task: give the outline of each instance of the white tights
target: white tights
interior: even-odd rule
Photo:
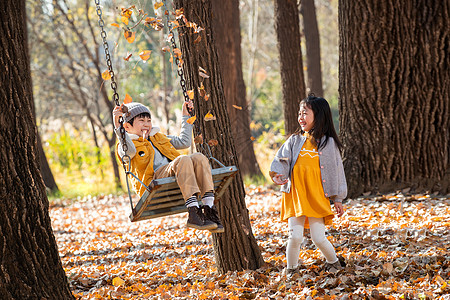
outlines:
[[[289,236],[286,250],[287,268],[294,268],[298,266],[298,261],[300,252],[300,248],[303,241],[304,225],[306,219],[305,215],[300,217],[292,217],[288,219]],[[334,247],[328,240],[325,235],[325,226],[323,218],[318,218],[308,217],[312,241],[321,251],[328,263],[334,263],[338,261]]]

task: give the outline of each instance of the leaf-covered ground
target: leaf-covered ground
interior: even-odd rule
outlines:
[[[450,198],[431,195],[394,194],[355,199],[345,203],[346,213],[342,218],[336,219],[328,231],[329,239],[347,262],[347,267],[337,273],[327,273],[322,270],[324,259],[307,237],[300,254],[304,266],[294,280],[287,282],[283,272],[285,265],[285,244],[287,236],[287,225],[279,221],[278,207],[281,194],[266,187],[247,188],[246,204],[249,210],[254,234],[260,246],[266,265],[260,269],[218,274],[216,270],[210,232],[185,229],[186,214],[133,223],[128,218],[130,208],[127,198],[109,196],[80,199],[76,201],[63,200],[53,203],[50,212],[63,266],[69,279],[73,293],[77,299],[365,299],[450,299]]]

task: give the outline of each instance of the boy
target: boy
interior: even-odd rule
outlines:
[[[216,233],[224,232],[224,228],[220,221],[214,203],[214,186],[208,159],[202,153],[196,153],[189,155],[182,155],[175,149],[185,149],[191,145],[193,125],[186,122],[189,117],[188,109],[193,108],[193,103],[191,101],[183,103],[181,132],[179,136],[167,136],[159,132],[160,128],[152,126],[150,110],[142,104],[134,102],[114,107],[113,114],[115,132],[119,141],[117,148],[120,160],[125,154],[122,147],[124,142],[128,145],[127,155],[131,158],[131,170],[147,187],[153,179],[175,176],[185,201],[189,216],[187,222],[187,227],[203,230],[209,230]],[[146,189],[136,179],[132,178],[133,185],[140,197]],[[121,115],[124,120],[123,126],[126,131],[126,141],[122,140],[119,130],[119,119]],[[203,207],[199,207],[197,199],[199,194],[202,198]],[[126,105],[125,114],[121,109]]]

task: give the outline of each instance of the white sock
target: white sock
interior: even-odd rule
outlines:
[[[214,204],[214,199],[215,201],[214,194],[211,192],[206,192],[203,197],[201,201],[202,201],[203,205],[206,205],[212,208]]]
[[[188,208],[191,207],[199,207],[197,197],[194,195],[193,195],[187,199],[186,199],[185,203],[186,202],[185,206]]]

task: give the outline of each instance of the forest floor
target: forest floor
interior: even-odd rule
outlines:
[[[446,299],[450,299],[450,196],[397,194],[371,196],[348,200],[345,204],[346,212],[343,217],[334,219],[333,225],[328,228],[329,239],[347,262],[346,268],[334,274],[322,271],[324,260],[309,238],[305,239],[300,256],[304,266],[293,280],[287,281],[283,273],[286,264],[285,255],[285,245],[287,237],[287,224],[279,221],[279,204],[281,193],[267,187],[246,187],[246,201],[254,234],[266,264],[258,270],[233,271],[222,275],[217,272],[210,233],[186,228],[186,213],[178,215],[133,223],[128,218],[130,211],[128,199],[123,197],[87,197],[76,201],[62,200],[51,202],[50,215],[62,262],[74,296],[78,299]]]

